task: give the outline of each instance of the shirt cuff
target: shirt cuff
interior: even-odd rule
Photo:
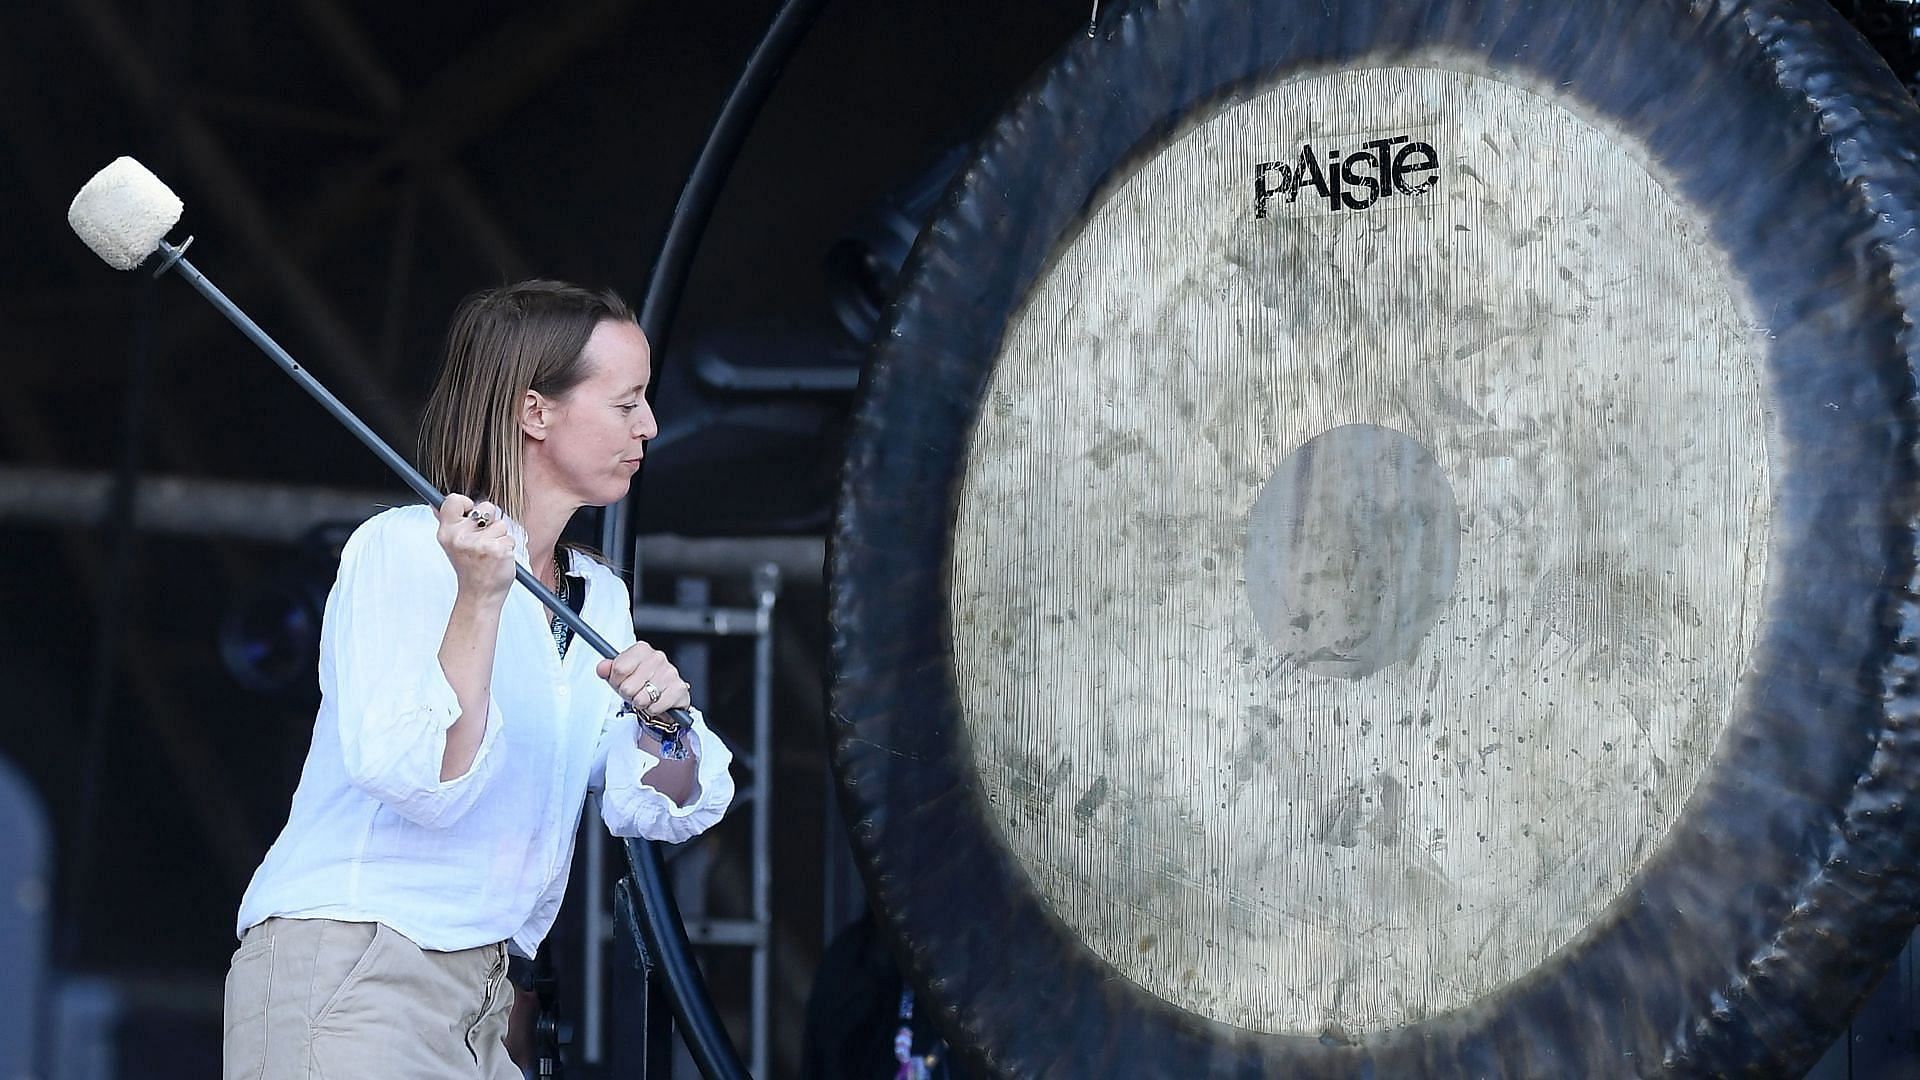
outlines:
[[[658,801],[668,817],[685,817],[701,809],[704,792],[708,789],[706,755],[702,753],[698,733],[690,729],[681,736],[698,760],[695,785],[685,805],[675,803],[672,798],[651,785],[644,777],[663,759],[643,747],[649,745],[657,746],[640,733],[637,720],[629,720],[632,730],[618,737],[610,751],[609,770],[609,786],[629,786]]]
[[[697,755],[696,787],[682,806],[642,779],[662,759],[642,748],[638,719],[627,715],[612,734],[607,758],[604,797],[610,826],[617,820],[629,822],[651,838],[678,841],[701,831],[719,819],[732,801],[733,787],[729,770],[733,755],[721,739],[707,728],[699,712],[693,709],[694,724],[685,735]],[[666,821],[675,821],[677,825],[661,827]]]
[[[489,695],[482,739],[471,763],[458,777],[441,779],[448,730],[462,715],[459,699],[436,661],[410,686],[380,704],[367,706],[356,724],[343,723],[343,752],[349,776],[356,785],[412,822],[432,827],[452,822],[471,804],[498,768],[501,719],[495,702]]]
[[[499,740],[500,716],[492,695],[488,693],[482,740],[466,770],[454,778],[442,780],[438,778],[446,747],[446,733],[463,715],[457,694],[436,659],[423,679],[417,693],[420,704],[431,711],[435,738],[430,740],[433,760],[430,775],[434,779],[430,789],[443,793],[454,793],[465,787],[482,782],[492,774],[493,751]]]

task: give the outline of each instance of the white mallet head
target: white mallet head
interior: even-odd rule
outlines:
[[[157,248],[182,215],[183,203],[156,175],[132,158],[122,156],[101,170],[79,190],[69,209],[68,222],[76,234],[92,251],[117,270],[134,270]]]

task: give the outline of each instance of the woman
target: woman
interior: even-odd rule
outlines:
[[[634,640],[627,589],[611,569],[557,543],[575,509],[622,499],[657,426],[644,396],[650,373],[648,342],[618,298],[554,282],[532,281],[472,296],[457,311],[422,427],[422,470],[449,494],[438,513],[422,505],[388,510],[362,525],[348,541],[324,617],[319,675],[323,701],[288,823],[245,892],[226,994],[226,1077],[519,1078],[502,1045],[512,991],[505,985],[508,955],[533,956],[560,906],[585,793],[600,790],[603,819],[614,834],[681,842],[717,822],[733,797],[729,752],[699,719],[684,733],[658,716],[689,704],[689,688],[663,653]],[[522,562],[622,651],[601,661],[513,579]]]

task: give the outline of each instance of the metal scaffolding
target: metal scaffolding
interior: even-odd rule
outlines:
[[[750,572],[753,607],[727,607],[710,604],[713,579],[689,574],[676,579],[676,604],[641,604],[636,586],[633,616],[636,631],[644,640],[664,636],[684,639],[674,651],[676,665],[692,687],[695,701],[711,700],[711,647],[717,639],[751,639],[751,731],[744,743],[725,717],[707,719],[736,749],[735,764],[746,773],[730,812],[750,813],[750,915],[745,918],[718,918],[705,914],[711,858],[702,845],[678,850],[672,860],[673,884],[689,942],[703,949],[746,949],[751,954],[747,1050],[753,1076],[769,1076],[772,925],[772,705],[774,666],[774,614],[782,579],[779,565],[764,561]],[[618,1018],[609,1016],[610,957],[626,913],[618,911],[619,899],[634,903],[630,889],[617,894],[608,886],[607,849],[597,838],[597,814],[583,814],[586,898],[580,1052],[583,1063],[596,1066],[609,1061],[609,1028]],[[650,978],[646,1013],[654,1015],[660,988]],[[644,545],[635,544],[635,581],[647,555]],[[651,1061],[662,1060],[663,1048],[648,1044],[644,1052]]]

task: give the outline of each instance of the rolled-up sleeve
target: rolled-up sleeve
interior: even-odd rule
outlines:
[[[641,748],[638,719],[629,714],[618,717],[607,725],[597,757],[596,779],[602,779],[602,818],[613,835],[679,843],[703,832],[722,818],[734,798],[735,786],[729,770],[733,755],[725,744],[707,725],[698,710],[692,710],[691,746],[698,760],[697,789],[682,806],[645,782],[644,776],[661,759]]]
[[[329,598],[322,655],[332,671],[322,671],[322,683],[337,695],[338,728],[343,764],[351,783],[407,820],[432,829],[455,823],[473,804],[499,767],[498,745],[502,719],[491,695],[482,740],[471,767],[460,776],[445,780],[440,777],[448,729],[461,717],[460,704],[440,665],[438,654],[457,589],[451,566],[438,545],[429,515],[378,517],[353,535],[343,550],[338,580]]]

